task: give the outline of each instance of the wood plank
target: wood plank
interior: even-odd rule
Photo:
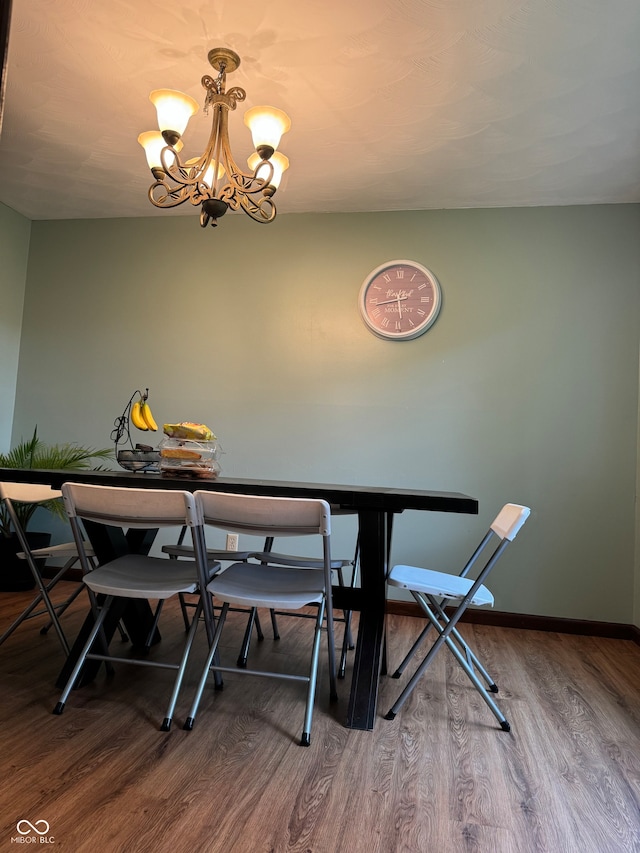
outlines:
[[[408,678],[382,678],[377,719],[372,733],[343,727],[349,692],[343,688],[336,706],[329,704],[326,664],[322,664],[310,748],[297,746],[304,704],[301,685],[229,674],[223,691],[207,688],[193,732],[181,730],[205,651],[205,631],[201,631],[171,733],[158,731],[173,675],[164,671],[119,665],[112,679],[101,673],[93,684],[74,691],[61,718],[50,714],[60,692],[52,685],[63,658],[55,636],[40,636],[38,620],[23,625],[0,649],[2,691],[0,844],[9,848],[18,820],[47,820],[57,848],[75,853],[183,851],[357,853],[496,851],[500,853],[619,853],[640,850],[640,649],[630,641],[465,624],[462,630],[500,684],[498,699],[513,728],[504,734],[450,654],[441,652],[394,722],[382,718]],[[254,643],[252,652],[276,665],[300,664],[307,652],[310,621],[280,618],[281,641],[273,641],[266,618],[264,643]],[[396,665],[419,631],[419,621],[408,616],[389,616],[390,666]],[[161,622],[162,639],[151,655],[176,653],[183,639],[183,623],[177,605],[169,602]],[[0,626],[6,624],[28,599],[28,592],[0,596]],[[235,660],[245,619],[236,613],[222,650],[229,662]],[[71,638],[83,622],[86,603],[80,598],[64,621]]]

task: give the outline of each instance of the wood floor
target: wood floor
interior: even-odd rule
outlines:
[[[23,626],[0,649],[2,716],[0,764],[0,851],[15,849],[18,821],[47,821],[54,849],[82,853],[190,853],[209,850],[230,853],[373,853],[486,851],[490,853],[627,853],[640,850],[640,648],[631,642],[470,625],[464,631],[500,685],[499,699],[513,731],[503,733],[449,653],[442,653],[393,723],[381,718],[405,682],[384,677],[375,732],[348,731],[342,724],[346,707],[347,683],[336,706],[327,704],[326,666],[320,678],[310,749],[297,746],[304,711],[300,685],[228,674],[223,692],[207,691],[192,733],[181,730],[205,647],[202,633],[171,733],[160,732],[172,674],[161,670],[120,665],[111,680],[101,673],[92,685],[73,692],[61,718],[50,714],[59,694],[53,683],[64,658],[54,633],[41,637],[37,620]],[[282,639],[276,644],[269,636],[255,648],[261,657],[305,655],[309,620],[281,619]],[[417,619],[390,616],[390,660],[396,664],[418,630]],[[183,639],[179,610],[170,604],[161,624],[163,641],[151,654],[166,653]],[[0,593],[0,627],[5,627],[29,594]],[[73,638],[87,606],[82,598],[64,622]],[[232,661],[240,640],[241,618],[236,614],[237,632],[227,643]]]

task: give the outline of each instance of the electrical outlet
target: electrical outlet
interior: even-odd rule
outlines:
[[[238,534],[227,534],[226,539],[226,551],[238,551],[239,538]]]

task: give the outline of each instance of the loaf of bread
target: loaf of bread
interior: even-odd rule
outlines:
[[[198,460],[202,458],[202,453],[182,447],[165,447],[161,449],[161,456],[165,458],[169,458],[189,460]]]

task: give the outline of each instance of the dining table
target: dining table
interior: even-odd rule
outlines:
[[[357,516],[357,534],[359,538],[360,586],[333,586],[334,608],[359,612],[358,629],[345,724],[349,728],[372,731],[375,722],[379,681],[385,661],[386,578],[388,574],[394,516],[407,511],[478,514],[478,502],[475,498],[456,492],[359,485],[351,485],[228,477],[194,480],[165,474],[119,470],[78,470],[0,469],[0,481],[44,483],[58,490],[65,481],[132,488],[157,488],[193,491],[201,489],[243,494],[324,499],[337,512]],[[95,525],[87,532],[99,563],[104,563],[128,549],[142,553],[151,547],[156,531],[129,531],[114,538],[112,529]],[[70,658],[79,652],[80,637],[72,648]]]

